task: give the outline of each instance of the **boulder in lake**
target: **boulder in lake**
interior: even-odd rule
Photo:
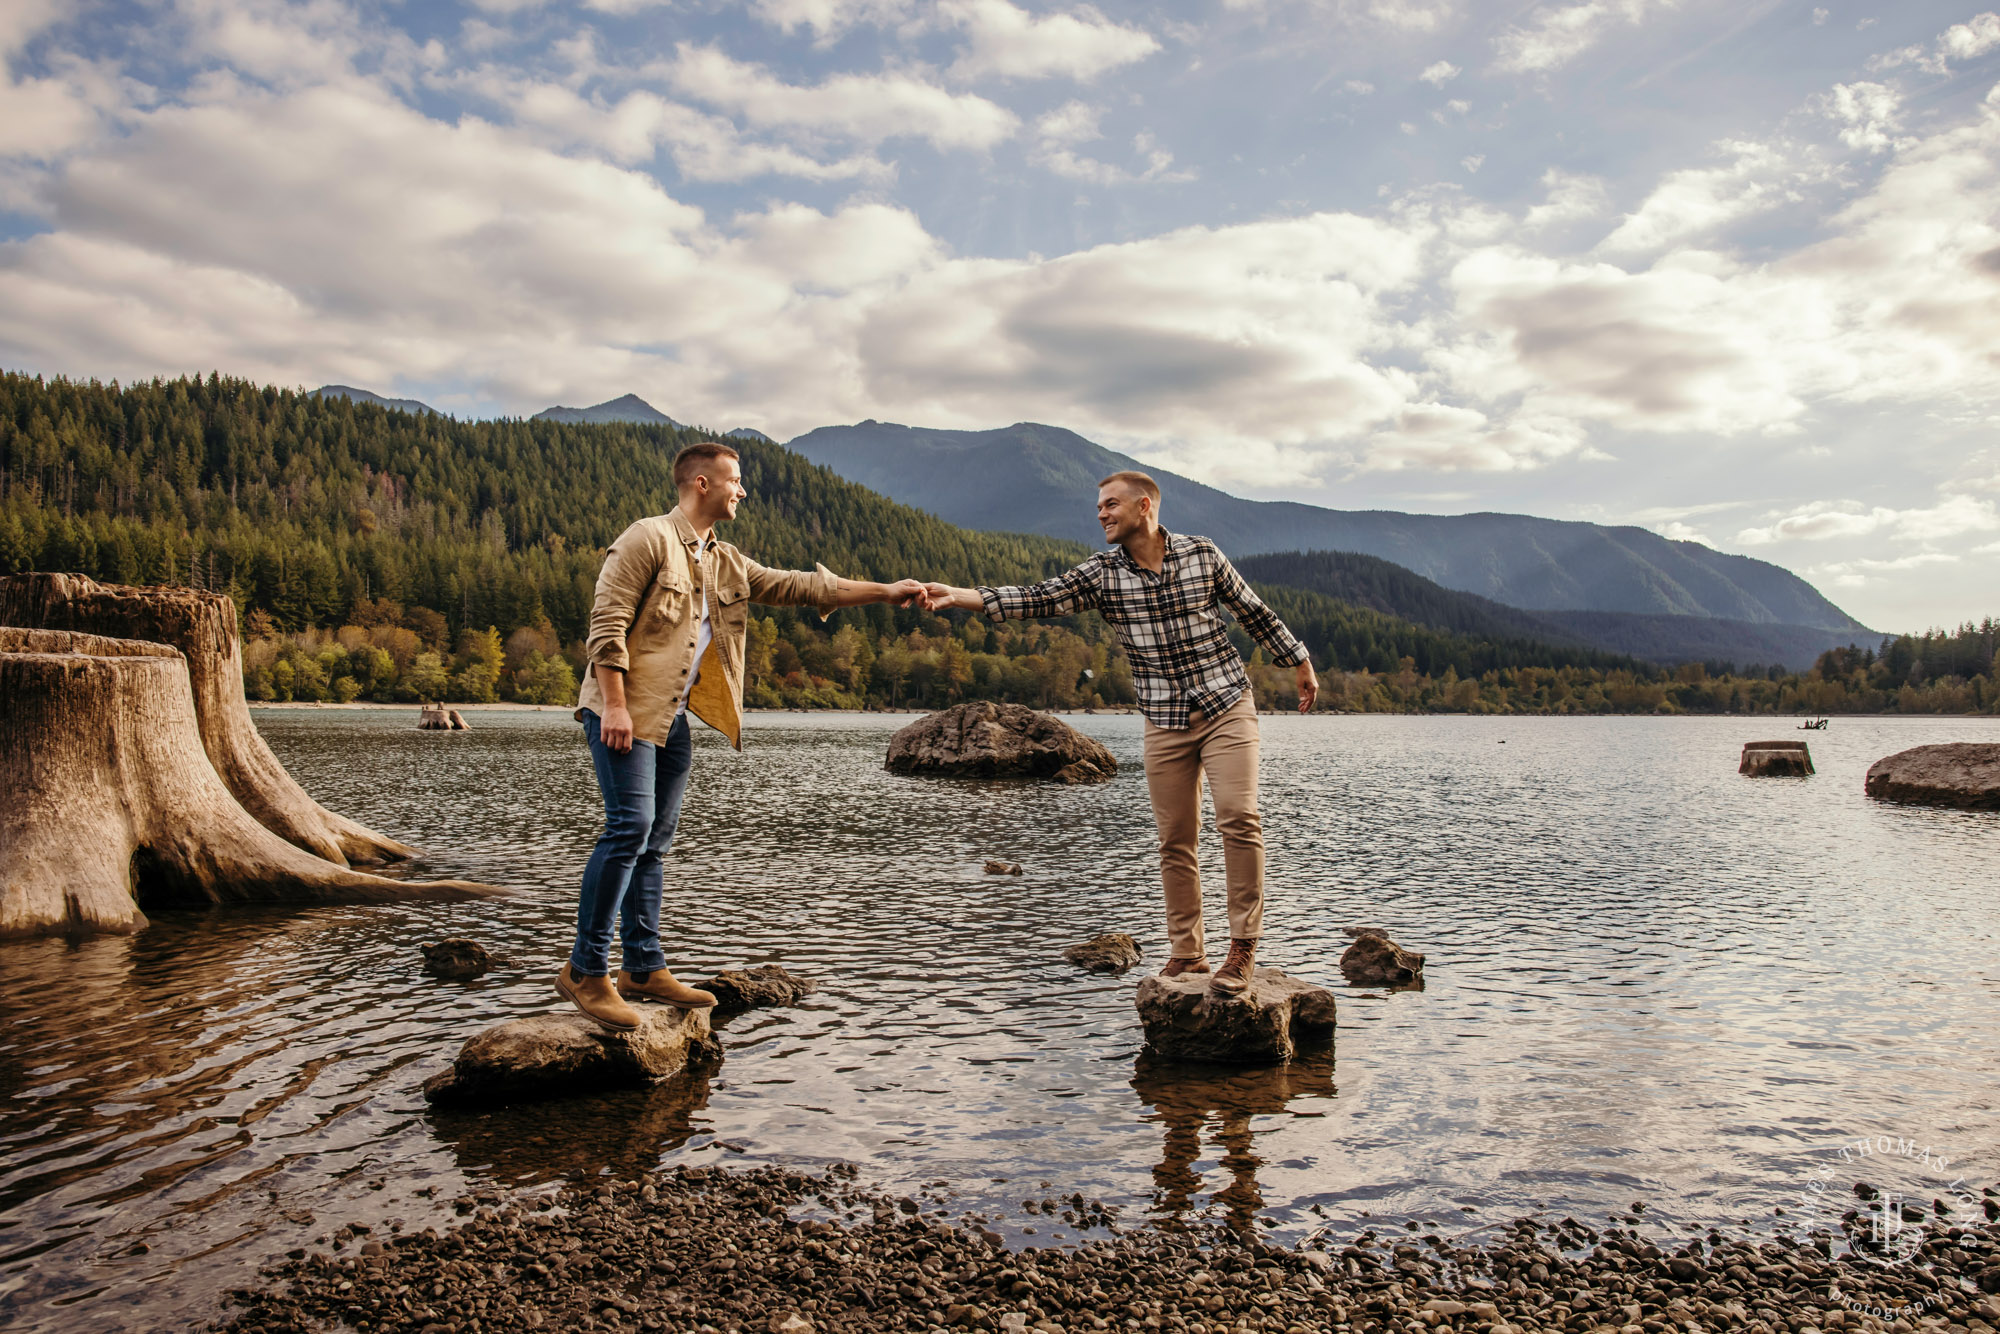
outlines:
[[[1946,743],[1911,748],[1877,761],[1868,771],[1863,788],[1868,796],[1885,801],[1975,810],[2000,810],[2000,743]]]
[[[983,701],[962,704],[925,716],[898,731],[891,739],[884,767],[905,775],[978,778],[1028,777],[1068,783],[1101,781],[1114,776],[1118,763],[1106,748],[1055,717],[1017,704]]]
[[[1261,1065],[1290,1061],[1302,1044],[1331,1039],[1335,1020],[1335,999],[1330,990],[1287,976],[1275,968],[1256,968],[1250,989],[1240,998],[1227,999],[1209,994],[1207,975],[1185,975],[1174,978],[1147,976],[1138,985],[1135,1000],[1150,1051],[1166,1059]]]
[[[756,1008],[792,1006],[815,989],[814,982],[793,975],[780,965],[773,963],[752,968],[725,970],[709,980],[695,984],[717,996],[715,1013],[730,1014]]]
[[[1753,776],[1811,776],[1815,771],[1807,744],[1798,740],[1753,741],[1743,746],[1738,773]]]
[[[441,979],[458,981],[476,979],[495,966],[496,961],[485,948],[470,939],[452,938],[421,946],[426,972]]]
[[[1103,933],[1088,941],[1073,945],[1064,950],[1064,958],[1093,972],[1110,973],[1123,972],[1140,963],[1141,951],[1133,937],[1124,933]]]
[[[1339,967],[1349,983],[1357,986],[1422,987],[1425,955],[1406,950],[1395,943],[1380,928],[1345,928],[1354,941],[1339,960]]]
[[[450,1069],[424,1082],[424,1094],[432,1103],[485,1105],[650,1086],[682,1071],[693,1061],[720,1058],[720,1046],[709,1031],[709,1010],[650,1005],[640,1005],[641,1027],[630,1034],[613,1033],[577,1012],[566,1011],[530,1016],[497,1024],[467,1039]]]

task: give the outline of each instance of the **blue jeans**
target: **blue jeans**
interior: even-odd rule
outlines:
[[[658,933],[663,887],[662,858],[671,846],[691,770],[692,749],[687,714],[676,719],[663,745],[636,739],[624,755],[611,750],[600,738],[600,718],[586,709],[582,721],[605,806],[605,825],[584,870],[570,968],[573,976],[608,975],[614,923],[620,928],[623,967],[630,972],[649,972],[667,968]]]

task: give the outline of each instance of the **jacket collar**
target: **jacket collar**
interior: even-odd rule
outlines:
[[[699,545],[700,538],[691,521],[677,504],[666,516],[670,525],[685,546],[692,547]]]

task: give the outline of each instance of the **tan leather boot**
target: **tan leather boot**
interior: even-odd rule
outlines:
[[[1233,939],[1226,960],[1216,971],[1209,984],[1209,993],[1230,998],[1239,997],[1247,991],[1254,975],[1254,964],[1257,942],[1252,939]]]
[[[607,977],[573,977],[570,964],[565,962],[555,981],[555,989],[587,1017],[613,1032],[628,1033],[637,1030],[643,1022],[642,1014],[620,998]]]
[[[710,992],[682,984],[666,969],[653,970],[644,983],[635,982],[628,971],[620,970],[617,975],[617,993],[630,1001],[650,1000],[689,1009],[710,1007],[717,1003],[717,998]]]
[[[1163,978],[1173,978],[1188,974],[1197,975],[1207,975],[1212,971],[1206,957],[1193,957],[1189,958],[1171,957],[1158,975]]]

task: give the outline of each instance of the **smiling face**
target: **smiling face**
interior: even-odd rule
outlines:
[[[1152,499],[1131,483],[1113,479],[1100,487],[1097,509],[1097,516],[1108,544],[1121,545],[1150,527],[1154,519]]]
[[[735,518],[739,503],[748,495],[742,483],[740,461],[735,457],[719,456],[703,461],[701,469],[690,478],[682,494],[683,509],[712,523]]]

